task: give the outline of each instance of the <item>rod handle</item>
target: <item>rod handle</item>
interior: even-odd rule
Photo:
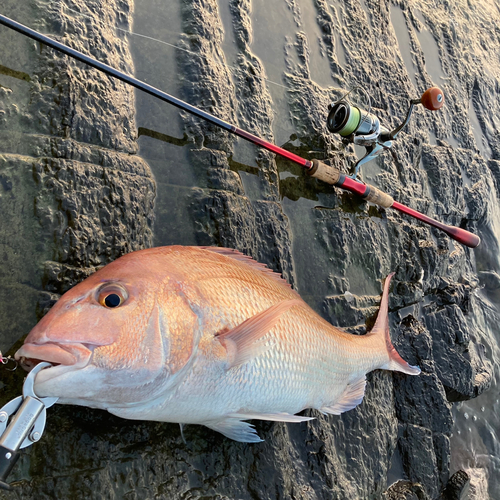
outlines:
[[[341,175],[340,170],[335,167],[330,166],[325,164],[317,159],[313,159],[312,162],[313,166],[305,172],[310,176],[316,178],[322,181],[331,185],[335,185],[339,182]]]
[[[462,244],[470,248],[475,248],[479,245],[481,241],[480,237],[468,231],[461,228],[446,225],[446,227],[441,229],[453,239]]]
[[[383,208],[389,208],[394,204],[394,199],[389,195],[383,192],[374,186],[363,184],[347,177],[343,174],[335,167],[329,166],[314,158],[312,161],[313,166],[307,171],[307,174],[329,184],[341,187],[359,195],[366,200],[375,204]]]
[[[394,199],[388,194],[371,185],[366,184],[366,188],[367,188],[365,193],[363,196],[364,199],[379,206],[383,208],[390,208],[394,203]]]

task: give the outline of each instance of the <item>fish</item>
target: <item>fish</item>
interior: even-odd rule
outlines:
[[[166,246],[136,251],[118,258],[66,292],[30,332],[15,357],[27,371],[43,360],[52,363],[51,367],[41,370],[35,378],[34,390],[38,397],[59,397],[58,403],[103,409],[117,416],[128,419],[203,425],[236,441],[254,443],[262,441],[249,419],[302,423],[314,418],[297,414],[308,408],[336,416],[361,404],[366,386],[366,374],[378,368],[417,376],[421,369],[410,365],[398,354],[391,341],[388,318],[388,297],[392,273],[385,281],[379,312],[373,329],[365,335],[353,335],[334,327],[314,311],[280,275],[236,250],[213,247]]]

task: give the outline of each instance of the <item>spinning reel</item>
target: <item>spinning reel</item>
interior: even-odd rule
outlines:
[[[366,147],[366,155],[355,163],[353,175],[347,176],[355,180],[361,166],[376,157],[383,151],[390,148],[393,141],[409,121],[415,105],[421,104],[428,110],[438,110],[444,105],[444,94],[438,87],[431,87],[424,92],[420,99],[411,100],[405,120],[397,127],[391,131],[382,125],[377,117],[370,112],[371,105],[368,112],[350,103],[347,97],[350,92],[335,103],[329,104],[329,112],[327,120],[327,127],[329,131],[340,135],[344,144],[354,144]]]

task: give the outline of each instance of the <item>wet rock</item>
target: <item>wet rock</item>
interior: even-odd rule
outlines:
[[[160,86],[211,113],[308,158],[319,158],[349,172],[359,152],[345,146],[324,127],[329,103],[359,84],[372,96],[361,103],[391,128],[399,125],[408,102],[433,83],[444,86],[446,106],[439,114],[418,110],[391,150],[362,169],[361,177],[393,195],[399,201],[447,223],[480,233],[484,243],[475,252],[452,242],[446,235],[395,211],[375,208],[361,199],[304,176],[301,168],[233,138],[228,132],[186,114],[154,104],[138,94],[141,157],[137,153],[134,93],[121,84],[14,35],[21,48],[9,55],[9,87],[0,86],[1,114],[0,214],[10,223],[1,226],[3,246],[0,250],[0,317],[9,319],[0,339],[9,346],[34,324],[36,311],[45,312],[59,295],[105,263],[126,252],[151,245],[178,244],[218,245],[237,249],[279,271],[326,320],[362,335],[373,325],[382,282],[389,272],[396,271],[390,299],[391,336],[400,355],[423,370],[418,378],[378,371],[369,375],[365,399],[359,407],[336,418],[309,411],[317,420],[299,425],[260,422],[256,425],[265,442],[254,446],[236,443],[200,426],[186,426],[184,444],[177,425],[120,420],[104,412],[76,407],[52,407],[43,439],[24,454],[11,478],[21,481],[14,498],[231,498],[308,499],[437,498],[463,494],[463,475],[449,477],[453,443],[468,447],[454,435],[453,402],[488,397],[493,371],[489,356],[496,356],[495,276],[499,274],[498,201],[500,185],[497,82],[488,69],[499,46],[493,35],[499,18],[480,4],[424,3],[337,2],[285,0],[280,9],[248,0],[159,2],[148,0],[137,4],[111,1],[81,4],[7,3],[38,28],[131,74],[134,70],[128,46],[134,42],[119,29],[130,30],[132,18],[143,19],[144,34],[166,40],[173,30],[181,33],[174,53],[160,52],[159,45],[135,46],[137,75]],[[471,475],[471,494],[482,499],[488,496],[485,468]],[[10,391],[21,388],[21,374],[4,379]],[[476,425],[489,437],[488,415]],[[404,478],[386,489],[388,475]],[[490,495],[498,493],[498,486],[490,479]],[[490,461],[490,478],[496,477],[495,464]]]
[[[376,316],[379,301],[379,297],[371,297],[367,296],[359,297],[348,292],[339,296],[331,296],[326,298],[324,306],[325,310],[324,315],[331,319],[331,323],[337,326],[345,328],[349,330],[356,325],[361,325],[365,327],[363,334],[367,331],[365,323],[369,318]]]
[[[470,483],[471,481],[469,475],[464,470],[460,470],[451,476],[444,490],[440,496],[438,500],[466,500],[469,498],[470,488]]]
[[[221,47],[223,32],[218,13],[216,2],[208,2],[204,3],[191,1],[181,5],[181,14],[184,34],[182,38],[182,48],[188,50],[189,54],[183,51],[178,52],[178,59],[182,74],[182,90],[185,97],[202,109],[228,122],[234,122],[236,103],[234,93],[230,91],[232,85],[229,72],[224,63],[224,55]],[[185,113],[184,118],[186,135],[199,147],[204,146],[215,149],[219,148],[227,152],[231,151],[234,140],[233,136],[219,127]]]
[[[433,351],[436,363],[437,373],[445,388],[448,400],[452,402],[470,399],[477,396],[482,392],[490,387],[492,379],[492,365],[487,359],[482,360],[478,355],[474,344],[470,345],[470,338],[466,326],[466,321],[460,308],[456,305],[452,305],[434,311],[432,306],[424,308],[426,323],[431,330],[436,328],[440,325],[447,325],[446,334],[433,342]]]
[[[428,500],[429,498],[425,492],[424,488],[418,483],[413,483],[409,481],[400,480],[390,486],[384,495],[384,500]]]

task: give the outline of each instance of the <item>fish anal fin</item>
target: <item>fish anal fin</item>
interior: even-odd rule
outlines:
[[[321,412],[337,415],[339,415],[356,407],[362,402],[364,396],[366,384],[366,377],[364,377],[352,384],[347,385],[346,389],[338,400],[332,405],[320,408]]]
[[[207,427],[224,435],[229,438],[239,442],[252,443],[257,443],[263,441],[258,435],[253,425],[235,418],[228,417],[222,420],[214,422],[208,422],[204,424]]]
[[[417,367],[408,364],[399,354],[392,343],[390,336],[388,313],[389,286],[394,273],[390,273],[387,277],[384,284],[384,288],[378,316],[374,326],[368,335],[371,336],[375,336],[385,340],[385,344],[389,358],[388,362],[379,368],[395,371],[399,371],[407,374],[416,375],[420,374],[421,370]]]
[[[246,412],[231,413],[229,416],[233,418],[246,419],[250,420],[254,419],[270,421],[296,423],[313,420],[316,418],[311,417],[296,415],[284,412],[270,413]]]
[[[216,337],[226,349],[229,368],[236,367],[265,352],[273,346],[267,343],[261,338],[276,325],[282,315],[294,306],[303,305],[302,300],[295,299],[293,300],[283,301],[253,316],[234,328],[230,330],[218,333]]]

